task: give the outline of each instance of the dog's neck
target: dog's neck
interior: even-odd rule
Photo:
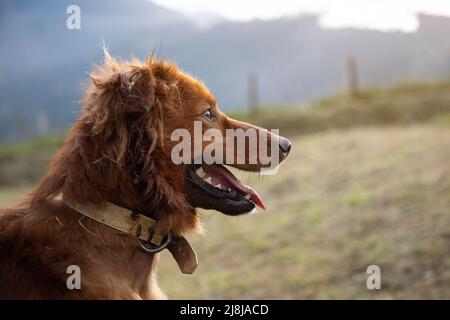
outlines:
[[[90,256],[85,257],[79,256],[85,260],[79,262],[82,269],[83,288],[89,291],[96,291],[106,285],[105,292],[99,294],[107,299],[163,299],[165,296],[158,287],[156,281],[156,269],[159,258],[159,254],[146,254],[139,250],[136,245],[136,239],[132,236],[126,233],[119,232],[102,223],[89,218],[72,209],[69,209],[69,215],[76,220],[79,227],[75,232],[81,236],[80,241],[86,242],[85,247],[91,248]],[[90,269],[99,268],[103,268],[101,273],[95,272],[96,277],[101,278],[85,278],[83,275],[88,273]],[[65,224],[64,219],[61,223]]]
[[[136,211],[124,208],[110,202],[107,202],[101,207],[83,204],[63,197],[64,203],[72,209],[86,217],[87,217],[111,228],[127,234],[135,238],[137,246],[142,251],[148,254],[156,254],[167,248],[172,254],[182,273],[192,274],[195,270],[197,266],[197,260],[195,252],[185,238],[181,235],[172,235],[170,231],[163,229],[158,225],[158,221]]]

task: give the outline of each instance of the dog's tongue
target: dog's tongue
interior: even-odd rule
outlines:
[[[239,192],[244,196],[248,194],[251,196],[251,200],[259,207],[265,210],[265,206],[262,199],[256,191],[252,188],[241,183],[229,170],[222,166],[216,165],[209,165],[204,167],[205,172],[214,179],[217,179],[221,185],[228,187]]]

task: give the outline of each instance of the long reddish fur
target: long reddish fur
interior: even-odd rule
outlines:
[[[33,192],[14,208],[0,210],[0,298],[49,299],[160,299],[166,297],[156,284],[155,271],[158,255],[148,255],[136,249],[136,241],[133,236],[119,232],[87,218],[80,220],[81,215],[65,205],[60,198],[62,194],[69,200],[101,206],[107,201],[112,201],[122,206],[156,214],[162,228],[176,235],[200,230],[199,220],[195,211],[184,199],[183,183],[184,175],[169,159],[169,145],[164,134],[171,131],[177,123],[174,118],[182,120],[180,98],[186,111],[199,99],[212,99],[211,95],[201,83],[182,73],[173,65],[164,61],[150,58],[144,63],[137,60],[121,63],[106,54],[105,63],[91,74],[91,85],[86,91],[80,116],[68,133],[63,145],[50,161],[47,172]],[[81,268],[82,290],[67,290],[66,281],[69,275],[66,271],[69,265],[77,265]]]

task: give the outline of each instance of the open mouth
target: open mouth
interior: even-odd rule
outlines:
[[[233,215],[237,215],[252,212],[257,206],[265,210],[265,206],[262,199],[254,189],[244,184],[225,167],[222,165],[204,165],[190,165],[187,172],[188,192],[188,198],[193,206],[208,209],[214,209],[226,214]]]

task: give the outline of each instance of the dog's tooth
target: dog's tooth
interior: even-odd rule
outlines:
[[[197,169],[196,172],[198,176],[202,177],[206,174],[205,173],[202,167],[201,167]]]
[[[205,180],[207,183],[212,184],[212,179],[209,175]]]
[[[222,185],[219,183],[220,184],[216,185],[217,188],[222,189]]]
[[[245,197],[248,201],[249,200],[251,199],[251,195],[250,194],[246,194]]]

